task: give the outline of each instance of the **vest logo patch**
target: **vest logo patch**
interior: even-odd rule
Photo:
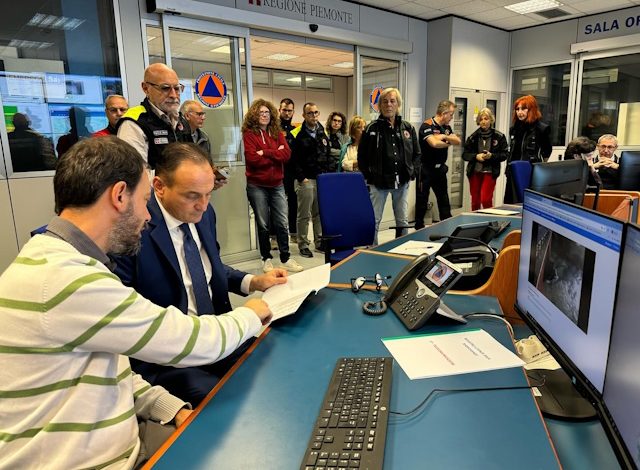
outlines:
[[[166,130],[154,130],[153,132],[154,136],[168,136],[168,131]]]
[[[410,137],[410,133],[409,131],[405,129],[403,132],[404,137],[405,139],[409,139]]]
[[[169,143],[169,139],[166,137],[157,137],[159,138],[154,138],[154,144],[159,145],[167,144]]]

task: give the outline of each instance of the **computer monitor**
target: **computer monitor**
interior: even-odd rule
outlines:
[[[587,162],[583,160],[563,160],[565,161],[538,163],[533,164],[530,189],[544,194],[573,202],[581,206],[587,186],[589,177],[589,168]]]
[[[572,384],[592,403],[601,395],[604,383],[618,274],[624,223],[609,216],[554,198],[527,190],[524,199],[516,308],[541,341],[562,366],[570,380],[562,380],[565,376],[562,371],[540,371],[537,376],[546,376],[546,384],[541,388],[542,396],[537,398],[542,411],[547,415],[569,419],[583,419],[595,416],[595,410],[586,403],[582,403]]]
[[[617,189],[623,190],[640,191],[640,151],[623,151],[619,160],[618,179]]]
[[[620,271],[612,332],[610,342],[609,355],[604,384],[603,401],[605,408],[605,428],[624,468],[640,467],[640,377],[637,372],[637,363],[640,356],[640,322],[638,316],[638,279],[640,279],[640,228],[635,225],[628,225]]]

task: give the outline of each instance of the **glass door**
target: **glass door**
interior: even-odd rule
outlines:
[[[211,152],[215,165],[230,168],[229,183],[213,193],[211,200],[217,215],[217,233],[223,257],[226,262],[237,262],[253,256],[256,248],[255,237],[246,191],[245,167],[242,149],[241,127],[244,111],[252,97],[250,87],[243,101],[241,82],[251,83],[251,69],[248,55],[249,33],[248,29],[171,16],[163,16],[162,26],[146,25],[146,63],[163,62],[174,69],[185,88],[181,96],[182,104],[186,100],[196,100],[202,105],[206,118],[202,129],[207,135],[211,143]]]

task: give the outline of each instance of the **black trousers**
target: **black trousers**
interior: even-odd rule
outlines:
[[[430,190],[432,189],[436,197],[440,217],[440,221],[451,217],[451,210],[447,187],[447,173],[448,167],[443,164],[438,168],[423,168],[416,183],[415,223],[415,228],[420,229],[424,227],[424,218],[427,212]]]

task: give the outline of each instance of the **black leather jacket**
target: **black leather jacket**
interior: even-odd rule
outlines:
[[[534,125],[526,125],[522,140],[516,139],[517,129],[521,124],[517,123],[509,129],[510,135],[511,151],[509,157],[508,162],[515,160],[527,160],[531,163],[543,162],[547,160],[551,154],[552,148],[550,137],[550,126],[538,120]]]
[[[493,178],[497,178],[500,173],[501,162],[505,161],[509,155],[509,149],[505,135],[499,131],[494,129],[491,139],[490,151],[493,157],[482,164],[486,167],[490,167]],[[468,177],[473,174],[476,162],[476,155],[478,154],[480,134],[479,128],[465,141],[462,159],[468,162],[466,173]]]
[[[381,189],[391,189],[395,187],[395,163],[390,153],[392,146],[391,137],[391,131],[388,121],[381,116],[376,120],[372,122],[364,129],[358,149],[358,167],[363,174],[367,182]],[[413,179],[419,174],[421,154],[420,148],[415,129],[409,122],[402,120],[400,116],[396,116],[394,131],[402,141],[402,152],[398,173],[401,185]]]

